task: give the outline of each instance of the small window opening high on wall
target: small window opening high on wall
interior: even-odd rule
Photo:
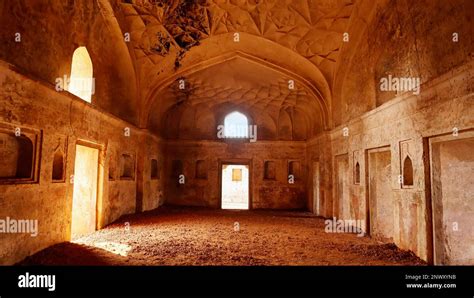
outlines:
[[[249,138],[249,126],[247,117],[243,114],[238,112],[232,112],[225,117],[224,122],[224,138]]]
[[[68,86],[68,91],[73,94],[79,97],[85,101],[91,103],[91,97],[94,92],[95,88],[95,84],[93,76],[93,67],[91,59],[86,48],[84,47],[79,47],[74,52],[72,60],[70,80]]]

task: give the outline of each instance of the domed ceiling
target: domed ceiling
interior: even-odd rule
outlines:
[[[275,140],[304,140],[322,129],[321,108],[311,91],[298,82],[291,82],[291,78],[269,67],[266,67],[240,56],[236,56],[226,61],[180,78],[159,93],[158,98],[153,104],[149,118],[149,128],[166,138],[195,139],[216,139],[217,127],[222,121],[226,114],[236,110],[240,111],[249,117],[251,123],[257,125],[258,131],[258,139]],[[180,89],[182,83],[186,84],[184,89]]]
[[[209,126],[215,126],[225,111],[233,109],[245,111],[255,124],[261,124],[262,137],[272,139],[305,140],[328,126],[330,115],[330,88],[338,55],[354,4],[351,0],[199,0],[192,1],[175,0],[128,0],[120,3],[121,16],[119,22],[124,33],[130,33],[131,41],[127,44],[134,60],[143,102],[141,114],[141,126],[148,126],[165,138],[212,138]],[[176,81],[181,78],[186,80],[187,91],[176,90]],[[288,80],[295,80],[297,87],[293,90],[288,89]],[[194,127],[187,122],[190,116],[198,124]],[[210,62],[221,55],[227,57],[217,62]]]

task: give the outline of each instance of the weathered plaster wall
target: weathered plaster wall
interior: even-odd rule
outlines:
[[[72,57],[75,49],[85,45],[92,60],[95,80],[95,93],[92,98],[93,104],[110,113],[134,124],[138,124],[138,87],[133,64],[123,34],[113,13],[111,5],[108,0],[92,1],[39,1],[20,0],[16,1],[0,1],[0,59],[16,66],[19,71],[28,75],[40,78],[52,84],[59,78],[70,75]]]
[[[434,238],[434,250],[435,264],[447,264],[462,265],[474,263],[474,247],[471,240],[474,239],[474,226],[472,222],[474,215],[474,185],[472,178],[474,171],[474,131],[460,133],[457,137],[449,135],[430,139],[431,149],[432,196],[433,206],[433,226],[437,232]]]
[[[333,189],[332,172],[333,167],[332,162],[332,150],[330,136],[329,134],[323,134],[318,137],[313,139],[307,143],[307,153],[309,173],[307,181],[308,196],[307,203],[307,209],[315,212],[314,207],[314,200],[316,199],[312,190],[317,187],[314,183],[313,178],[317,170],[313,167],[316,161],[319,165],[319,178],[320,215],[326,217],[331,217],[333,213],[333,200],[332,193]]]
[[[384,147],[379,149],[369,150],[367,158],[368,158],[368,182],[368,202],[370,213],[370,232],[371,236],[385,242],[393,242],[394,228],[394,201],[392,197],[391,184],[391,179],[392,175],[391,168],[391,156],[390,147]]]
[[[50,3],[19,1],[0,1],[0,40],[0,58],[15,65],[15,69],[5,64],[0,64],[0,128],[12,131],[19,126],[25,134],[38,136],[37,177],[34,183],[0,184],[0,217],[37,218],[40,222],[40,234],[36,239],[26,235],[0,235],[0,264],[9,264],[40,249],[69,238],[72,189],[69,178],[73,173],[76,140],[94,141],[101,150],[100,162],[103,177],[98,226],[112,222],[123,214],[157,208],[166,196],[168,204],[220,207],[220,161],[249,162],[251,173],[251,200],[253,208],[314,208],[314,173],[319,170],[320,214],[326,217],[340,216],[363,220],[378,213],[368,207],[368,150],[388,147],[390,155],[389,186],[385,191],[393,204],[393,240],[400,248],[412,250],[423,259],[430,260],[433,254],[432,237],[430,167],[437,166],[430,163],[428,140],[434,137],[452,134],[454,127],[461,137],[474,127],[474,60],[474,28],[470,26],[474,2],[467,0],[379,1],[361,0],[350,6],[350,21],[347,27],[350,39],[337,48],[337,55],[311,51],[295,52],[289,48],[282,49],[273,34],[258,36],[243,32],[241,42],[235,44],[230,33],[213,35],[194,48],[179,62],[183,71],[217,57],[227,59],[240,52],[285,68],[318,86],[332,118],[323,113],[331,130],[323,132],[305,142],[288,142],[278,138],[252,143],[231,143],[195,138],[164,142],[129,123],[147,125],[148,113],[155,115],[150,107],[156,98],[159,107],[162,99],[156,89],[168,78],[177,79],[175,57],[162,58],[156,51],[145,52],[154,46],[148,42],[157,32],[141,22],[147,10],[127,4],[113,6],[117,13],[123,7],[122,21],[137,22],[128,26],[134,36],[147,33],[139,43],[126,45],[109,2],[104,0],[94,2],[72,1]],[[69,73],[72,53],[79,46],[87,46],[93,63],[96,91],[91,106],[66,93],[57,93],[52,89],[55,79]],[[380,91],[379,80],[388,76],[421,78],[421,94]],[[66,161],[65,181],[51,181],[53,156],[59,146],[64,146]],[[135,165],[133,178],[120,179],[122,153],[133,156]],[[179,187],[171,174],[173,160],[182,160],[186,183]],[[408,156],[413,163],[413,185],[400,184],[404,162]],[[300,161],[301,173],[294,185],[288,184],[288,163],[291,159]],[[276,161],[276,180],[264,180],[263,173],[265,160]],[[461,225],[473,225],[472,219],[463,215],[465,200],[454,201],[455,216],[464,216]],[[207,163],[207,179],[197,179],[195,166],[199,159]],[[202,127],[189,115],[177,122],[186,129]],[[151,158],[158,159],[160,178],[151,179]],[[308,57],[324,57],[323,62],[308,66]],[[204,109],[206,128],[214,130],[208,111]],[[360,183],[355,180],[355,163],[360,168]],[[307,40],[317,47],[321,44],[310,34]],[[12,160],[0,160],[1,167],[12,166]],[[131,137],[124,137],[124,127],[131,127]],[[295,122],[294,132],[299,135],[302,126]],[[21,43],[15,42],[15,33],[21,33]],[[288,41],[287,36],[278,34],[278,41]],[[335,33],[330,42],[340,40],[340,34]],[[247,100],[255,109],[255,96]],[[453,33],[457,33],[459,40],[453,43]],[[453,177],[443,177],[443,181],[453,181]],[[32,77],[41,78],[45,82],[33,81]],[[135,71],[143,80],[137,83]],[[225,79],[224,87],[234,81]],[[208,100],[216,100],[211,92]],[[0,173],[16,171],[0,169]],[[345,31],[345,24],[337,32]],[[332,55],[330,67],[326,63]],[[442,175],[453,175],[447,170]],[[14,144],[7,148],[14,151]]]
[[[391,154],[390,177],[391,189],[387,196],[393,199],[393,240],[400,248],[412,250],[424,260],[432,260],[432,247],[429,157],[426,140],[431,137],[443,134],[452,134],[454,128],[461,132],[474,128],[473,62],[474,44],[472,26],[466,26],[470,21],[473,1],[442,1],[361,1],[355,6],[349,27],[350,41],[342,47],[334,82],[332,110],[335,127],[330,134],[329,140],[319,145],[331,148],[332,166],[334,170],[338,156],[349,154],[349,173],[352,177],[349,187],[352,209],[356,210],[354,219],[367,220],[368,181],[367,152],[371,149],[389,146]],[[387,92],[380,89],[380,79],[389,75],[396,77],[412,77],[421,79],[421,92],[418,96],[412,92]],[[413,185],[402,185],[399,177],[403,175],[402,164],[407,155],[413,163]],[[331,171],[333,207],[337,198],[336,184],[337,176],[335,170]],[[308,147],[308,155],[329,158],[327,153],[322,155],[321,148]],[[360,184],[355,183],[355,165],[358,161],[360,168]],[[454,31],[459,35],[458,43],[452,40]],[[348,128],[348,135],[344,136],[344,128]],[[333,216],[332,212],[324,216]]]
[[[466,25],[472,22],[473,1],[465,0],[447,1],[437,0],[411,1],[407,0],[393,1],[380,0],[376,1],[368,0],[358,2],[354,9],[348,31],[350,37],[349,42],[344,42],[341,51],[336,73],[334,77],[333,100],[332,106],[335,125],[340,125],[390,100],[396,96],[395,92],[382,92],[378,87],[381,78],[390,75],[397,77],[419,77],[422,83],[428,82],[458,66],[467,63],[473,59],[474,30],[473,26]],[[453,43],[453,33],[458,33],[459,41]]]
[[[172,204],[198,206],[206,206],[220,209],[220,162],[250,162],[250,192],[251,208],[257,209],[261,208],[268,209],[300,209],[306,207],[306,195],[305,191],[306,173],[306,146],[304,142],[282,142],[260,141],[253,143],[235,142],[231,143],[210,141],[206,142],[179,141],[173,142],[169,141],[166,150],[167,162],[166,179],[167,183],[166,192],[167,203]],[[186,181],[185,185],[179,185],[177,178],[171,178],[173,160],[182,160]],[[294,184],[288,183],[288,162],[293,160],[300,162],[300,176],[296,175]],[[195,179],[195,168],[197,159],[207,161],[207,179]],[[264,164],[266,160],[275,161],[276,171],[275,180],[264,180]]]
[[[100,111],[78,98],[66,92],[58,93],[47,83],[30,79],[20,74],[10,65],[3,63],[0,66],[0,97],[2,101],[0,108],[0,123],[13,131],[17,126],[24,131],[33,130],[38,131],[41,137],[38,143],[39,157],[37,164],[39,173],[37,181],[33,183],[0,183],[0,218],[29,219],[39,219],[39,233],[37,237],[23,234],[0,234],[0,264],[11,264],[39,250],[56,243],[69,240],[70,230],[73,186],[70,182],[70,177],[74,174],[75,146],[77,141],[91,142],[101,150],[99,162],[103,180],[99,185],[98,216],[98,227],[102,227],[124,214],[136,212],[137,187],[142,189],[141,199],[143,203],[142,210],[149,210],[163,203],[160,193],[162,185],[162,179],[150,181],[150,159],[153,155],[163,162],[160,140],[122,120]],[[52,182],[52,163],[55,150],[59,144],[65,145],[65,180],[58,182]],[[121,153],[131,153],[136,157],[135,178],[131,180],[121,180],[120,175],[120,157]],[[111,156],[116,168],[113,181],[109,181],[108,169],[111,162]],[[141,161],[142,179],[138,180],[138,165]],[[130,127],[130,138],[123,135],[126,127]]]
[[[391,195],[394,201],[394,242],[402,248],[412,250],[423,259],[427,259],[431,253],[429,240],[430,226],[429,210],[427,208],[426,191],[430,177],[425,174],[425,168],[429,167],[428,154],[424,144],[426,138],[443,134],[452,134],[455,127],[460,131],[474,129],[474,96],[472,87],[474,82],[472,62],[447,73],[428,83],[422,84],[422,91],[420,96],[405,93],[376,109],[359,117],[353,119],[344,126],[337,127],[331,134],[332,157],[334,161],[338,155],[349,154],[349,174],[353,175],[355,162],[359,162],[361,174],[360,184],[350,183],[350,191],[353,202],[358,202],[359,215],[356,219],[366,220],[366,191],[367,183],[366,174],[368,170],[366,166],[368,149],[390,146],[391,156]],[[404,146],[413,160],[414,176],[414,183],[412,187],[404,186],[399,183],[399,176],[403,174],[401,169]],[[318,149],[309,147],[309,154],[317,155]],[[348,127],[349,133],[347,137],[343,136],[343,127]],[[334,201],[336,195],[333,190]]]

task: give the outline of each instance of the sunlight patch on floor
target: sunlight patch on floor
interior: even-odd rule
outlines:
[[[115,242],[103,241],[105,242],[96,242],[92,243],[84,241],[78,240],[77,241],[73,241],[73,243],[81,244],[91,246],[108,251],[109,252],[118,255],[126,257],[128,254],[132,249],[133,248],[129,245]]]

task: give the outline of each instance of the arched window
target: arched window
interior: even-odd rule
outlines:
[[[68,87],[68,91],[73,94],[90,103],[91,103],[91,97],[94,92],[94,86],[93,69],[92,62],[88,53],[87,49],[84,47],[80,47],[75,50],[73,55],[71,69],[70,81]]]
[[[406,156],[406,157],[403,163],[403,185],[406,186],[413,186],[413,168],[412,161],[409,156]]]
[[[224,134],[225,138],[249,138],[249,125],[247,117],[243,114],[238,112],[232,112],[225,117],[224,122]]]

